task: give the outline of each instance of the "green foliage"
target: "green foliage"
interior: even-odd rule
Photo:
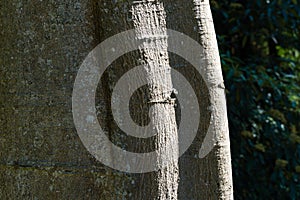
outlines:
[[[300,95],[300,34],[300,0],[256,0],[252,1],[240,0],[211,1],[221,55],[227,93],[232,150],[235,199],[300,199]]]

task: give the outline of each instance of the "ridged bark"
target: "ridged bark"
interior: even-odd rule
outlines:
[[[149,0],[147,1],[137,1],[133,3],[132,10],[133,21],[137,37],[138,40],[142,40],[143,42],[139,49],[141,56],[141,62],[144,66],[145,71],[148,83],[148,103],[151,104],[150,115],[153,122],[154,130],[156,134],[156,139],[155,144],[158,156],[157,163],[158,166],[162,166],[164,162],[168,161],[170,163],[165,167],[161,168],[157,173],[156,182],[157,194],[150,198],[163,200],[168,199],[177,199],[178,181],[179,172],[178,167],[178,136],[175,115],[174,100],[170,98],[173,88],[171,77],[171,69],[169,64],[169,60],[167,48],[166,16],[164,8],[162,3],[158,1]]]

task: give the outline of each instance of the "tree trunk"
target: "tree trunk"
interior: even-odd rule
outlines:
[[[177,128],[175,115],[174,102],[171,98],[171,94],[173,90],[171,78],[171,70],[169,64],[169,60],[167,48],[167,35],[165,15],[165,11],[162,3],[158,1],[149,0],[147,1],[141,1],[134,3],[132,9],[133,21],[138,40],[142,40],[143,42],[139,50],[142,56],[141,61],[142,59],[148,83],[148,101],[151,105],[150,115],[153,122],[153,129],[155,130],[156,138],[155,144],[158,156],[157,163],[159,170],[157,173],[156,182],[157,192],[156,196],[150,197],[153,199],[158,199],[162,200],[167,199],[177,199],[178,179],[179,174],[178,165],[178,155],[179,153]],[[171,161],[166,167],[162,167],[164,161]]]
[[[212,84],[208,86],[212,107],[219,112],[213,112],[212,117],[217,119],[213,125],[217,138],[217,147],[203,159],[194,156],[193,149],[199,150],[199,146],[193,145],[186,154],[180,158],[180,185],[178,186],[179,168],[177,162],[178,150],[174,106],[170,95],[173,88],[169,71],[169,60],[167,52],[166,21],[169,27],[195,38],[197,37],[193,29],[192,1],[174,0],[164,0],[168,14],[167,19],[161,2],[155,1],[140,1],[130,5],[131,0],[117,1],[96,0],[86,1],[26,1],[6,1],[0,6],[1,24],[4,28],[0,33],[1,42],[0,63],[1,67],[0,94],[1,109],[0,130],[1,136],[0,179],[4,180],[0,187],[0,199],[69,199],[198,199],[232,199],[232,191],[228,130],[225,121],[225,102],[224,89],[217,87],[222,81],[221,70],[209,6],[207,1],[196,6],[197,16],[202,43],[205,48],[208,62],[207,75]],[[150,114],[157,130],[156,147],[160,156],[157,165],[161,165],[161,159],[173,160],[170,164],[156,173],[128,174],[116,171],[103,165],[91,156],[79,139],[73,123],[71,105],[71,100],[73,85],[78,69],[87,54],[99,43],[109,37],[133,27],[128,13],[131,6],[134,25],[138,38],[145,41],[139,51],[144,62],[149,82],[148,101],[151,105]],[[126,55],[116,61],[101,80],[96,103],[99,120],[104,127],[113,143],[122,146],[124,140],[110,113],[110,95],[114,82],[134,65],[134,59]],[[210,118],[205,109],[208,105],[206,98],[206,87],[192,71],[184,67],[178,70],[185,75],[196,89],[201,109],[201,132],[204,132]],[[178,69],[183,64],[176,59],[170,59]],[[224,125],[217,121],[224,118]],[[199,132],[198,137],[203,137]]]
[[[195,11],[198,24],[198,29],[200,37],[200,42],[204,49],[204,59],[206,59],[206,65],[204,71],[204,78],[208,87],[210,97],[211,123],[207,135],[204,140],[203,144],[212,144],[209,146],[202,146],[199,154],[200,158],[205,157],[211,149],[210,147],[214,147],[213,153],[216,162],[211,162],[201,170],[214,174],[216,184],[212,184],[218,187],[215,188],[211,187],[208,190],[214,191],[217,199],[233,199],[233,189],[232,182],[231,161],[230,146],[227,114],[226,107],[225,90],[222,73],[220,60],[214,26],[209,3],[209,0],[194,0]],[[209,199],[213,196],[202,197],[205,199]],[[211,166],[210,164],[217,165],[217,167]]]

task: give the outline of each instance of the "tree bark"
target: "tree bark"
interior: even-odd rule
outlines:
[[[212,153],[215,158],[216,162],[211,162],[202,169],[208,173],[212,173],[215,177],[214,180],[217,184],[211,184],[217,187],[215,188],[210,188],[211,191],[216,191],[216,199],[233,199],[232,173],[231,168],[231,161],[230,146],[228,124],[226,107],[225,86],[224,86],[220,60],[216,37],[212,16],[209,3],[209,0],[194,0],[195,12],[201,44],[204,49],[204,58],[206,61],[205,72],[204,74],[210,97],[211,121],[210,128],[204,141],[204,144],[209,144],[205,141],[208,139],[213,143],[214,149]],[[201,147],[200,158],[206,156],[209,152],[205,152],[205,147]],[[216,163],[217,167],[209,166]],[[209,199],[212,197],[208,196],[203,199]]]
[[[145,41],[140,50],[149,80],[149,102],[152,106],[150,113],[157,129],[156,147],[161,157],[157,164],[161,166],[161,159],[173,160],[170,165],[156,173],[136,174],[129,174],[118,172],[103,165],[90,156],[78,137],[73,124],[71,105],[72,87],[79,66],[85,57],[96,45],[112,35],[132,28],[128,9],[130,1],[104,1],[100,0],[84,1],[30,1],[7,1],[0,9],[2,19],[3,29],[0,35],[3,40],[0,56],[1,74],[0,89],[2,106],[0,124],[2,152],[0,159],[0,179],[4,180],[0,187],[0,199],[14,198],[19,199],[45,198],[58,199],[197,199],[232,199],[232,189],[227,125],[216,124],[218,146],[206,157],[202,159],[186,156],[180,167],[181,184],[177,195],[178,179],[178,166],[176,160],[178,156],[177,133],[173,103],[170,97],[172,87],[167,47],[165,13],[161,3],[157,1],[142,1],[132,5],[133,17],[138,39]],[[214,118],[223,118],[226,111],[224,89],[215,86],[222,82],[221,71],[209,6],[196,6],[196,11],[202,14],[197,17],[202,43],[207,53],[208,64],[207,75],[211,70],[213,86],[209,87],[212,105],[219,109]],[[96,105],[99,109],[99,120],[104,127],[113,143],[123,144],[118,130],[110,114],[110,91],[114,81],[133,66],[134,62],[126,56],[114,63],[100,84]],[[169,27],[196,38],[193,28],[192,9],[192,1],[166,0]],[[183,68],[181,72],[197,87],[202,87],[192,71]],[[207,116],[200,126],[206,126]],[[203,98],[202,94],[200,103],[204,109]],[[157,191],[150,193],[152,188]],[[183,64],[175,61],[177,65]],[[208,16],[209,22],[205,21]]]
[[[136,32],[137,39],[143,41],[139,49],[142,56],[141,61],[144,67],[148,83],[148,102],[151,106],[150,113],[151,118],[153,121],[153,128],[156,134],[156,139],[155,143],[157,154],[157,164],[159,168],[156,179],[157,189],[156,197],[150,197],[153,199],[158,199],[162,200],[169,199],[177,199],[178,181],[179,172],[178,165],[178,156],[179,152],[178,141],[178,137],[176,121],[174,105],[174,100],[170,97],[173,90],[171,78],[171,69],[169,63],[167,45],[166,14],[162,3],[155,0],[148,0],[146,1],[137,1],[133,3],[132,10],[133,21]],[[167,161],[169,162],[164,168],[162,163]]]

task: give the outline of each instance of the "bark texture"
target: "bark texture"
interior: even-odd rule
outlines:
[[[157,190],[166,192],[164,198],[176,198],[178,167],[167,168],[159,173],[129,174],[118,172],[97,162],[86,150],[79,138],[73,124],[71,105],[72,88],[77,71],[84,58],[95,46],[109,37],[126,30],[134,28],[131,18],[130,9],[138,10],[142,13],[152,10],[161,10],[161,6],[154,2],[139,2],[140,9],[132,8],[132,1],[128,0],[117,1],[97,0],[86,1],[82,0],[74,1],[69,0],[59,1],[47,0],[39,1],[3,0],[0,9],[0,42],[1,46],[0,59],[0,105],[0,137],[0,179],[4,181],[0,185],[0,199],[113,199],[156,199]],[[194,143],[179,160],[180,177],[178,199],[186,200],[211,199],[223,198],[222,185],[220,190],[218,184],[224,185],[227,180],[225,174],[229,175],[229,166],[228,147],[217,148],[202,160],[198,158],[199,147],[207,130],[211,115],[206,108],[210,105],[207,88],[202,79],[188,63],[173,55],[169,55],[171,65],[183,74],[191,83],[200,101],[201,119],[199,132]],[[101,81],[97,94],[96,105],[99,121],[113,143],[135,152],[144,152],[153,148],[143,140],[138,142],[120,133],[113,121],[110,109],[110,94],[114,85],[121,76],[136,64],[134,55],[128,54],[114,62]],[[174,0],[165,0],[167,27],[184,33],[195,39],[199,39],[193,11],[194,6],[192,1]],[[168,76],[167,65],[166,56],[166,39],[154,37],[150,41],[145,43],[146,48],[140,52],[151,73],[157,74],[156,67],[162,65],[160,77]],[[151,114],[159,107],[163,112],[157,113],[159,120],[165,112],[171,115],[161,120],[159,129],[168,129],[167,122],[173,124],[173,105],[166,103],[159,103],[154,101],[166,100],[172,88],[171,83],[161,89],[150,89],[149,101],[153,101]],[[136,15],[136,27],[143,27],[153,36],[155,30],[165,37],[165,13],[160,11],[150,14],[144,14],[143,20]],[[147,121],[145,116],[133,111],[141,105],[139,101],[144,96],[140,94],[136,100],[133,96],[132,104],[133,116],[137,121]],[[161,55],[151,50],[152,45],[163,49]],[[164,142],[171,143],[177,139],[175,135]],[[162,144],[166,138],[160,136],[158,144]],[[156,18],[163,28],[156,28]],[[144,24],[145,18],[153,22]],[[148,65],[152,57],[155,64]],[[178,150],[171,148],[170,155]],[[143,33],[141,28],[140,36],[147,38]],[[205,34],[201,34],[201,39],[206,38]],[[215,51],[216,43],[212,43]],[[162,183],[159,189],[158,182]]]
[[[228,124],[226,106],[225,88],[222,73],[220,60],[216,37],[212,16],[209,3],[209,0],[194,0],[196,18],[198,25],[198,29],[200,36],[200,41],[204,49],[204,58],[207,64],[204,69],[209,91],[211,104],[210,108],[212,112],[211,119],[211,128],[207,132],[213,137],[208,137],[203,140],[208,139],[213,140],[215,147],[213,152],[216,159],[217,168],[211,168],[207,165],[205,170],[210,171],[213,169],[217,170],[211,172],[216,175],[217,188],[215,188],[217,193],[217,199],[233,199],[233,194],[231,161],[230,146]],[[206,152],[200,152],[200,157],[205,156]]]
[[[110,200],[130,198],[124,187],[130,184],[130,180],[126,178],[126,174],[117,172],[96,161],[86,150],[79,138],[73,124],[71,104],[71,100],[73,85],[79,66],[85,57],[98,43],[95,37],[94,13],[92,1],[81,0],[77,1],[66,0],[62,1],[54,1],[50,0],[40,1],[5,0],[0,3],[0,129],[0,199],[97,199]],[[105,109],[106,102],[102,101],[98,105],[103,112],[99,120],[104,121],[108,119]],[[107,94],[99,93],[102,99],[107,99]]]
[[[144,1],[134,2],[132,9],[133,21],[136,32],[137,39],[143,41],[143,43],[140,47],[140,52],[142,56],[141,61],[144,67],[148,83],[148,102],[151,106],[150,113],[151,118],[153,121],[153,128],[156,134],[155,146],[158,154],[157,164],[160,168],[164,162],[170,162],[168,165],[157,172],[157,196],[152,198],[156,198],[161,200],[170,199],[177,199],[178,181],[179,172],[178,167],[178,155],[179,153],[177,128],[175,114],[175,101],[170,97],[173,90],[171,79],[171,69],[169,64],[169,60],[167,46],[166,14],[162,2],[150,0],[148,1]]]

